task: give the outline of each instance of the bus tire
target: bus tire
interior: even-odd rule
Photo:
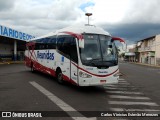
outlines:
[[[32,62],[31,64],[31,72],[34,73],[35,71],[33,64]]]
[[[60,71],[61,70],[57,71],[57,80],[59,84],[63,84],[64,83],[63,76],[62,72]]]

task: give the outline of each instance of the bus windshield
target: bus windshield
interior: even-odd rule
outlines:
[[[84,48],[80,48],[80,53],[82,64],[89,66],[109,66],[107,67],[117,65],[118,61],[117,50],[115,45],[110,36],[103,35],[91,34],[85,34],[84,36],[83,34],[84,40]]]

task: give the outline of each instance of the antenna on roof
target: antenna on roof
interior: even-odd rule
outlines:
[[[89,24],[89,17],[92,16],[92,13],[85,13],[86,16],[88,16],[88,26]]]

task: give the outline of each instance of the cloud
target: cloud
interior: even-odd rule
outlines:
[[[120,1],[118,0],[101,0],[99,1],[97,0],[92,1],[94,2],[94,6],[90,6],[86,8],[86,12],[90,12],[93,13],[92,20],[94,24],[99,23],[97,24],[111,23],[115,23],[121,21],[125,14],[128,8],[127,5],[128,7],[129,1],[127,0]]]
[[[144,0],[131,0],[129,4],[129,8],[127,12],[124,17],[123,21],[125,21],[127,23],[160,23],[160,7],[159,9],[160,1],[158,0],[146,0],[148,1]]]
[[[0,23],[2,23],[5,25],[10,26],[14,26],[14,28],[20,29],[20,30],[25,32],[28,27],[29,28],[34,28],[34,30],[32,29],[29,31],[31,35],[32,34],[39,36],[43,34],[48,34],[45,32],[49,32],[54,31],[61,28],[66,27],[77,22],[82,21],[81,17],[85,15],[84,14],[82,10],[78,7],[86,0],[79,1],[75,0],[70,1],[62,0],[37,0],[16,0],[14,4],[14,8],[11,9],[13,10],[7,11],[0,11],[0,17],[1,15]],[[34,31],[38,31],[41,33],[36,32]],[[21,29],[24,28],[25,28],[26,26],[26,29]],[[23,26],[25,27],[20,27]]]
[[[158,34],[160,34],[160,7],[159,9],[160,1],[158,0],[146,0],[148,1],[142,0],[126,0],[117,2],[116,0],[111,1],[107,0],[104,1],[102,0],[99,4],[97,0],[94,7],[87,7],[88,11],[96,11],[94,12],[93,13],[93,20],[94,24],[97,24],[109,32],[114,36],[118,36],[123,38],[130,44],[135,43],[135,41],[139,40]],[[105,1],[106,1],[106,5],[105,2]]]
[[[4,0],[6,1],[1,0],[0,3],[0,11],[8,10],[14,7],[14,0]]]
[[[145,38],[159,34],[160,34],[160,24],[150,23],[151,24],[145,23],[141,23],[131,24],[125,23],[127,24],[112,24],[104,25],[104,29],[107,31],[108,31],[114,36],[118,36],[125,39],[128,43],[128,44],[132,44],[139,40],[141,40]]]
[[[109,32],[114,36],[118,36],[126,39],[129,43],[133,43],[138,40],[160,33],[160,7],[159,9],[160,1],[158,0],[120,0],[72,0],[68,1],[64,0],[6,0],[4,1],[0,0],[0,14],[1,18],[0,20],[0,24],[9,26],[21,31],[23,31],[36,36],[40,36],[59,29],[78,23],[87,23],[87,17],[85,16],[85,12],[90,12],[94,14],[90,18],[90,23],[103,28]]]

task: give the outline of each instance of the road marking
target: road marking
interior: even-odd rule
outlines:
[[[118,82],[128,82],[125,80],[118,80]]]
[[[118,85],[130,85],[130,83],[120,83],[122,82],[118,83]]]
[[[155,107],[160,106],[157,103],[149,101],[152,100],[148,97],[145,97],[143,93],[139,92],[135,92],[136,88],[137,89],[135,86],[131,86],[130,83],[129,83],[123,79],[121,79],[118,83],[117,85],[107,85],[105,86],[106,90],[106,93],[110,93],[108,95],[110,99],[108,102],[112,107],[109,109],[112,111],[143,111],[154,112],[158,111],[159,112],[160,110],[155,110],[155,108],[147,109],[141,109],[137,108],[136,110],[135,106],[146,106]],[[119,108],[115,108],[112,106],[118,106],[116,105],[123,106],[121,109],[121,107]],[[128,108],[130,109],[125,109],[125,105]],[[126,90],[129,88],[130,91]],[[133,102],[131,101],[129,100],[133,100]],[[134,108],[131,107],[134,106]],[[135,89],[134,91],[132,90]],[[121,100],[126,100],[124,101]],[[139,101],[136,100],[141,100]],[[134,101],[135,99],[135,103]],[[127,89],[124,89],[125,88]],[[145,101],[142,101],[143,100]]]
[[[111,93],[115,94],[113,93],[118,94],[131,94],[134,95],[132,94],[137,95],[143,95],[143,93],[139,92],[134,92],[122,91],[106,91],[107,93]]]
[[[126,89],[136,90],[138,88],[133,87],[129,88],[131,87],[106,87],[108,86],[104,87],[106,90],[128,90]]]
[[[121,85],[106,85],[103,87],[109,87],[122,88],[135,88],[135,86],[131,86]]]
[[[47,90],[43,87],[37,83],[33,81],[34,82],[28,82],[37,89],[46,96],[54,103],[58,106],[69,115],[74,119],[75,120],[90,120],[95,119],[96,120],[95,116],[94,118],[87,118],[73,108],[59,98],[49,91]],[[74,116],[75,113],[77,116],[78,116],[80,117],[72,117],[73,116]],[[68,111],[74,111],[74,113],[70,112]]]
[[[117,79],[120,81],[127,81],[125,79],[119,78],[121,79]]]
[[[146,97],[141,97],[131,96],[127,96],[115,95],[111,95],[108,97],[112,98],[125,99],[137,99],[150,100],[150,98]]]
[[[117,80],[120,82],[127,81],[125,80]]]
[[[118,108],[110,108],[111,111],[132,111],[132,112],[136,111],[140,111],[147,112],[148,111],[149,112],[153,112],[160,111],[160,110],[148,109],[132,109]]]
[[[107,102],[110,104],[121,105],[140,105],[153,106],[159,106],[159,105],[153,102],[135,102],[121,101],[111,101]]]
[[[110,84],[108,85],[104,85],[104,87],[116,87],[117,85],[112,84],[114,85]]]
[[[119,88],[107,87],[106,85],[105,89],[110,90],[125,90],[125,88],[121,88],[117,87]]]
[[[126,81],[120,81],[117,83],[129,83]]]

